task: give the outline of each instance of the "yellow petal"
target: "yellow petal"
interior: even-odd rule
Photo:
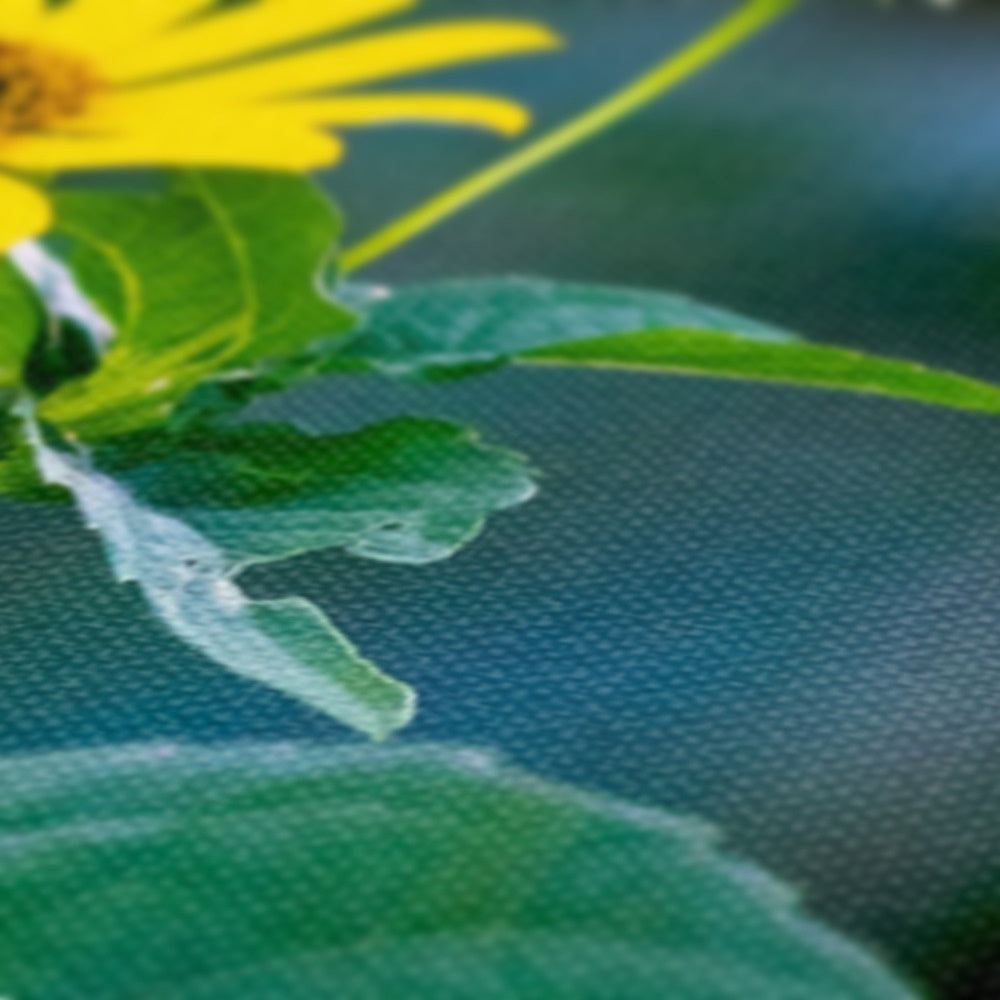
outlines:
[[[116,53],[106,68],[107,77],[118,82],[132,79],[153,77],[224,61],[327,33],[346,29],[402,11],[414,5],[418,0],[295,0],[257,0],[250,3],[202,20],[160,37],[142,48]]]
[[[490,96],[466,94],[402,92],[299,100],[275,106],[275,112],[306,124],[323,124],[338,127],[363,126],[407,122],[421,122],[484,127],[508,136],[518,134],[530,124],[530,113],[516,102]]]
[[[112,53],[130,45],[146,44],[151,37],[210,5],[210,0],[72,0],[50,12],[38,22],[33,35],[41,42],[86,56],[94,60],[101,75],[106,77],[106,64]]]
[[[44,9],[43,0],[1,0],[0,5],[0,35],[15,39],[20,39],[31,36],[36,24],[42,16]]]
[[[27,170],[83,169],[148,166],[229,167],[304,171],[334,163],[342,156],[342,145],[338,139],[320,131],[293,123],[286,123],[269,114],[258,113],[228,116],[214,119],[192,119],[163,118],[147,121],[140,130],[117,134],[77,136],[38,135],[20,139],[2,154],[6,165]]]
[[[6,252],[9,248],[20,241],[40,235],[48,229],[52,221],[52,212],[50,203],[44,194],[35,187],[4,174],[0,174],[0,253]]]
[[[169,90],[172,98],[185,97],[193,110],[203,101],[248,101],[387,79],[474,61],[550,49],[559,44],[559,39],[542,26],[521,22],[486,21],[454,22],[399,30],[213,73],[191,79],[144,89],[143,93],[152,99]]]

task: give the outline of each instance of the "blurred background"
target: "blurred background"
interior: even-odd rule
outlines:
[[[490,440],[527,452],[543,475],[538,499],[492,521],[480,542],[447,563],[423,569],[375,565],[328,552],[253,571],[245,581],[255,595],[301,594],[319,603],[373,659],[420,688],[423,712],[404,738],[495,747],[530,770],[716,822],[733,850],[766,865],[800,888],[811,910],[865,941],[949,1000],[997,1000],[1000,980],[1000,421],[885,400],[762,385],[591,372],[513,369],[470,381],[428,387],[336,378],[258,405],[258,415],[291,418],[315,430],[345,429],[403,412],[476,424]],[[518,273],[680,290],[837,344],[913,358],[1000,381],[1000,12],[985,3],[946,14],[923,6],[813,1],[782,25],[613,133],[493,197],[365,274],[390,284],[459,275]],[[268,691],[228,676],[174,640],[148,616],[134,590],[113,584],[97,545],[70,511],[1,503],[0,534],[5,570],[0,616],[0,752],[161,739],[352,739],[342,728]],[[565,54],[441,75],[448,82],[522,96],[544,126],[586,106],[722,15],[727,4],[660,0],[436,0],[424,13],[521,14],[554,23],[571,41]],[[354,134],[350,161],[326,178],[357,238],[504,151],[489,135],[398,129]]]

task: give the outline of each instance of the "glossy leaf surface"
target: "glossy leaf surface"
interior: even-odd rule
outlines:
[[[700,825],[533,779],[472,751],[421,748],[375,749],[272,745],[217,750],[177,747],[129,748],[0,762],[0,820],[0,993],[24,1000],[291,1000],[433,997],[446,1000],[912,1000],[914,995],[860,948],[800,915],[791,893],[759,870],[727,858]]]

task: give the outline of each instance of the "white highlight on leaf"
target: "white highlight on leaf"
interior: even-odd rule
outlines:
[[[72,320],[82,327],[91,337],[98,351],[105,351],[116,333],[113,325],[101,314],[80,289],[69,269],[36,241],[22,241],[9,251],[10,258],[21,273],[39,293],[51,315]]]

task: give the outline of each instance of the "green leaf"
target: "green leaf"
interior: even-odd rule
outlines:
[[[1000,387],[949,372],[930,369],[913,362],[863,354],[856,351],[805,343],[775,344],[752,342],[728,334],[694,334],[675,331],[651,331],[566,344],[525,353],[520,360],[531,363],[587,366],[673,374],[709,376],[768,381],[886,396],[967,410],[1000,414]]]
[[[46,446],[35,430],[32,443],[44,481],[70,490],[89,526],[100,533],[118,581],[137,583],[150,607],[174,634],[233,672],[279,690],[375,738],[383,738],[412,719],[415,699],[410,688],[389,678],[363,658],[315,606],[302,599],[251,601],[234,582],[235,567],[216,546],[182,521],[137,502],[125,488],[81,458]]]
[[[363,327],[342,354],[346,357],[364,361],[391,375],[436,377],[491,366],[530,350],[564,342],[656,328],[696,331],[728,331],[753,340],[772,342],[792,341],[796,338],[783,330],[673,294],[513,277],[509,278],[451,281],[404,288],[391,294],[381,290],[348,285],[343,292],[368,314]]]
[[[231,565],[239,566],[323,548],[341,547],[354,554],[383,561],[418,564],[445,558],[478,535],[488,514],[525,502],[535,490],[524,460],[516,454],[481,444],[471,430],[431,420],[400,419],[349,434],[314,436],[285,425],[242,424],[225,427],[198,426],[177,434],[150,432],[110,440],[94,452],[97,466],[125,486],[140,502],[185,522],[218,547]]]
[[[33,454],[24,435],[21,420],[12,414],[0,412],[0,497],[6,496],[21,501],[44,501],[65,502],[69,497],[63,489],[45,484],[36,468]]]
[[[224,667],[286,693],[378,739],[411,720],[413,693],[366,662],[314,605],[302,600],[251,602],[234,582],[237,572],[251,564],[335,546],[361,556],[392,562],[422,563],[446,557],[478,534],[487,515],[526,500],[535,489],[521,457],[481,444],[470,430],[432,421],[403,419],[345,435],[314,436],[284,425],[201,426],[181,432],[149,431],[108,439],[85,458],[50,448],[29,428],[45,481],[71,490],[88,524],[102,535],[118,580],[137,582],[151,608],[173,633]]]
[[[0,995],[35,1000],[315,1000],[319,997],[460,1000],[912,1000],[916,995],[861,949],[800,914],[791,893],[762,871],[720,854],[709,831],[699,824],[533,779],[475,751],[428,748],[332,748],[289,744],[215,749],[155,745],[0,761]]]
[[[441,283],[415,287],[382,298],[356,293],[369,311],[364,327],[344,353],[390,374],[435,376],[463,373],[511,359],[538,364],[566,364],[769,381],[874,394],[975,411],[1000,413],[1000,387],[950,372],[931,369],[906,360],[874,356],[851,350],[809,343],[783,331],[676,296],[630,290],[513,278]]]
[[[30,286],[8,258],[0,257],[0,402],[2,404],[5,390],[17,388],[22,382],[23,368],[32,344],[42,327],[43,315],[39,300]]]
[[[161,423],[191,390],[208,379],[243,377],[351,327],[353,316],[321,295],[318,275],[339,234],[339,220],[328,202],[307,180],[293,175],[215,171],[181,174],[169,194],[63,192],[55,198],[61,232],[72,238],[74,251],[69,263],[84,291],[114,324],[117,333],[99,369],[88,377],[70,382],[45,400],[40,415],[80,437],[89,439]]]

